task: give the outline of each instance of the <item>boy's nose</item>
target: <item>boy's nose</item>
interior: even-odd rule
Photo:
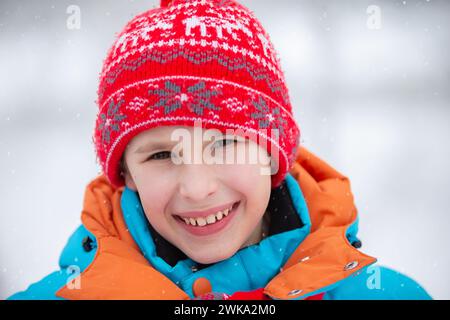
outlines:
[[[218,186],[218,183],[216,175],[211,165],[203,164],[191,164],[187,165],[183,165],[183,169],[180,171],[179,180],[179,192],[181,196],[190,200],[194,201],[198,201],[203,200],[214,194],[217,190]]]

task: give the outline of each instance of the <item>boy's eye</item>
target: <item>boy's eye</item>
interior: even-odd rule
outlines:
[[[146,159],[147,161],[152,160],[162,160],[171,159],[172,153],[169,151],[161,151],[163,152],[158,152],[154,154],[153,154]],[[236,143],[239,142],[236,137],[233,139],[223,139],[215,142],[214,145],[218,147],[224,147],[232,143]]]
[[[170,158],[171,158],[171,152],[167,151],[161,151],[163,152],[158,152],[154,154],[147,158],[147,162],[149,160],[164,160]]]
[[[218,146],[218,147],[222,147],[227,145],[231,143],[235,143],[240,142],[236,139],[238,138],[233,138],[235,139],[224,139],[216,142]]]

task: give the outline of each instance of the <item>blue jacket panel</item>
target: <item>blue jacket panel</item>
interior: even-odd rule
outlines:
[[[401,273],[387,267],[375,264],[365,269],[361,272],[344,279],[343,283],[337,286],[333,289],[326,292],[323,299],[330,300],[429,300],[433,298],[415,281],[409,277]]]
[[[41,280],[29,286],[25,291],[19,292],[7,298],[7,300],[65,300],[54,294],[65,285],[69,283],[76,289],[76,278],[92,261],[95,256],[96,250],[95,239],[94,235],[87,230],[83,225],[80,225],[71,236],[68,241],[60,256],[59,263],[60,270],[52,273],[45,277]],[[89,242],[89,248],[86,246]],[[92,241],[87,241],[89,239]]]

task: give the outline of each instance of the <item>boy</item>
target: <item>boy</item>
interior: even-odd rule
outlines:
[[[430,299],[429,295],[413,280],[392,270],[374,265],[376,259],[359,251],[361,243],[356,237],[358,220],[348,179],[299,145],[300,131],[294,119],[280,62],[265,30],[249,10],[233,0],[163,1],[160,7],[141,14],[128,23],[109,52],[102,71],[98,93],[99,110],[94,136],[96,151],[104,173],[87,186],[81,219],[83,223],[70,238],[60,258],[61,269],[10,299]]]

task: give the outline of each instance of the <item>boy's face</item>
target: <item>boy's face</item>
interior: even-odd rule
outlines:
[[[271,189],[271,175],[262,174],[260,169],[268,168],[270,159],[265,149],[250,140],[233,141],[237,136],[223,135],[217,130],[207,130],[216,134],[216,139],[202,141],[202,137],[194,136],[194,127],[166,126],[145,131],[134,137],[128,145],[124,155],[126,166],[125,181],[128,188],[138,192],[147,218],[155,230],[167,240],[185,253],[188,257],[200,263],[207,264],[227,259],[243,247],[258,241],[260,236],[261,222],[269,201]],[[239,157],[233,161],[224,160],[220,163],[206,162],[212,159],[223,159],[231,152],[238,154],[259,153],[257,157],[258,161],[253,161],[246,157],[245,161],[238,161]],[[171,138],[173,131],[183,129],[192,137],[190,148],[180,148],[180,140]]]

